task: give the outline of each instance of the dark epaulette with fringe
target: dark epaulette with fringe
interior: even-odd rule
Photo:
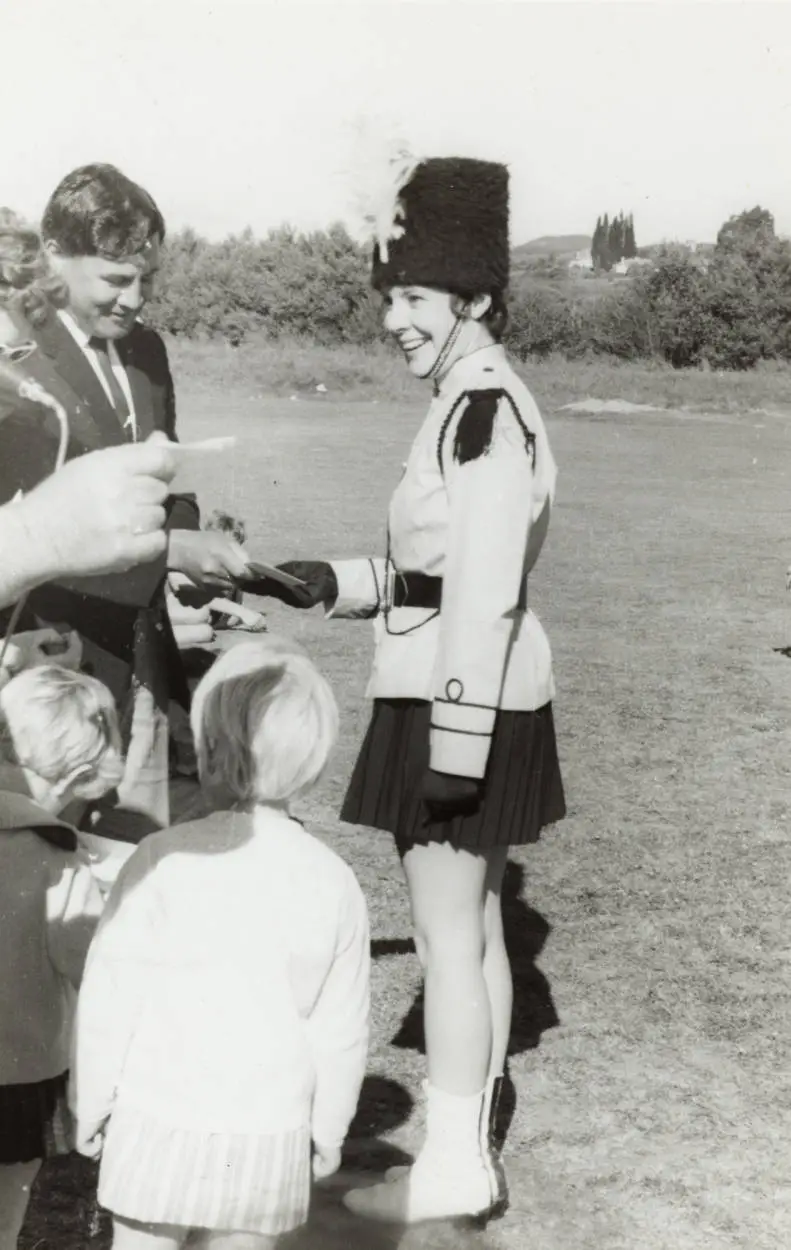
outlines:
[[[528,429],[513,399],[506,390],[499,388],[465,391],[455,403],[442,426],[438,441],[438,458],[441,471],[443,467],[442,448],[447,430],[460,404],[467,400],[466,406],[457,425],[453,449],[453,459],[460,464],[465,464],[488,453],[492,442],[495,421],[499,404],[503,399],[508,403],[524,435],[526,449],[534,465],[535,461],[535,435]]]

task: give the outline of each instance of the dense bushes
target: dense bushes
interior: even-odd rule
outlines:
[[[519,359],[559,352],[571,358],[605,353],[626,360],[658,356],[677,367],[707,364],[716,369],[746,369],[762,360],[791,360],[791,243],[776,237],[772,216],[760,207],[730,219],[720,230],[715,249],[704,257],[673,245],[657,251],[652,268],[604,282],[592,298],[584,282],[527,274],[518,276],[511,294],[507,344]],[[342,225],[304,236],[286,227],[257,240],[250,232],[212,244],[185,230],[168,241],[159,293],[150,306],[150,320],[160,329],[180,337],[212,336],[237,344],[253,333],[271,338],[300,336],[325,346],[343,343],[366,345],[382,339],[380,300],[369,290],[367,253],[352,240]]]
[[[327,231],[301,235],[287,227],[272,232],[264,239],[255,239],[250,231],[215,244],[200,239],[191,231],[182,232],[167,242],[157,296],[150,305],[149,319],[158,329],[180,336],[216,335],[237,343],[252,331],[265,331],[269,337],[310,335],[321,344],[370,341],[380,335],[379,315],[369,286],[366,256],[340,225]]]

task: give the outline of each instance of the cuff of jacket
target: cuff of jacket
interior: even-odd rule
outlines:
[[[435,700],[432,707],[432,718],[430,730],[430,767],[435,771],[478,779],[485,775],[490,749],[496,714],[496,709],[474,705]]]
[[[171,496],[169,500],[168,513],[166,526],[168,530],[180,529],[194,531],[200,529],[200,513],[196,496],[189,494]]]
[[[326,603],[325,617],[370,618],[376,615],[380,609],[382,589],[379,585],[375,566],[372,560],[360,560],[331,561],[338,587],[337,596]]]

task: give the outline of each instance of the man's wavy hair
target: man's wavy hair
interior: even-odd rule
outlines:
[[[51,306],[61,307],[67,303],[67,290],[63,281],[53,272],[39,234],[8,208],[0,208],[0,308],[18,312],[33,326],[41,325]]]
[[[45,209],[42,220],[42,236],[46,244],[55,243],[62,254],[68,257],[97,256],[116,261],[139,254],[152,239],[163,241],[165,236],[165,223],[159,208],[149,193],[111,164],[97,163],[79,167],[64,177],[53,193]]]

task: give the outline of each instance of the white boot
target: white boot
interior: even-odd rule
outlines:
[[[349,1191],[342,1201],[350,1211],[369,1219],[406,1225],[437,1220],[485,1221],[494,1206],[494,1195],[489,1168],[481,1153],[481,1120],[485,1091],[471,1096],[455,1096],[427,1085],[426,1141],[413,1166],[395,1180]]]
[[[504,1079],[504,1074],[489,1078],[484,1092],[483,1105],[480,1123],[480,1145],[482,1158],[489,1171],[494,1206],[504,1213],[508,1203],[508,1191],[506,1177],[496,1137],[496,1122],[498,1106]]]
[[[494,1139],[494,1125],[502,1084],[504,1078],[502,1074],[496,1077],[489,1077],[483,1093],[483,1101],[480,1119],[480,1144],[481,1156],[489,1174],[492,1200],[496,1204],[504,1206],[507,1202],[507,1188],[504,1171]],[[388,1183],[397,1180],[410,1173],[410,1165],[399,1164],[392,1166],[385,1171],[384,1178]],[[427,1089],[427,1082],[423,1082],[423,1089]]]

